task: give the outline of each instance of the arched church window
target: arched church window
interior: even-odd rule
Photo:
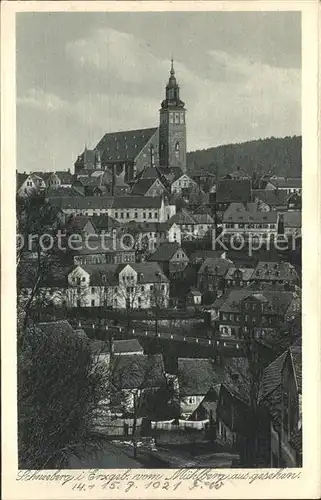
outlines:
[[[175,145],[175,152],[179,152],[180,151],[180,147],[179,142],[176,142]]]

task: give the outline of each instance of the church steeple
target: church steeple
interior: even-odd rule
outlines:
[[[168,83],[166,86],[165,96],[165,100],[161,103],[162,108],[170,107],[174,106],[183,108],[185,104],[184,102],[180,100],[179,92],[180,90],[175,76],[174,63],[173,58],[171,58],[171,64],[170,75]]]
[[[176,78],[173,58],[171,58],[170,75],[165,91],[165,98],[161,104],[160,115],[159,138],[159,161],[161,166],[174,167],[179,167],[184,170],[186,169],[186,135],[185,112],[186,114],[185,104],[180,98],[180,89]]]

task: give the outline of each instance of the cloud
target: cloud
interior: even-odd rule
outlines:
[[[65,101],[58,96],[54,94],[46,92],[42,89],[36,88],[38,89],[32,88],[27,91],[25,95],[21,97],[17,96],[17,104],[31,108],[41,109],[46,112],[47,111],[60,111],[69,107],[69,102]]]

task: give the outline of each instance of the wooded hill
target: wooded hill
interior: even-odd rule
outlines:
[[[207,170],[219,177],[223,176],[234,171],[238,168],[251,175],[254,171],[258,174],[267,174],[292,177],[300,177],[302,168],[301,151],[302,140],[301,136],[292,136],[294,137],[274,138],[274,137],[235,144],[224,145],[203,150],[196,150],[187,154],[187,167],[190,174],[194,173],[198,170]]]

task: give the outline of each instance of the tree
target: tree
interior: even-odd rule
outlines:
[[[99,440],[92,429],[93,414],[105,395],[102,366],[92,354],[88,340],[73,334],[63,334],[53,328],[49,334],[36,327],[27,327],[24,336],[24,341],[18,351],[18,421],[19,467],[28,469],[63,468],[70,454],[80,456],[99,445]]]

